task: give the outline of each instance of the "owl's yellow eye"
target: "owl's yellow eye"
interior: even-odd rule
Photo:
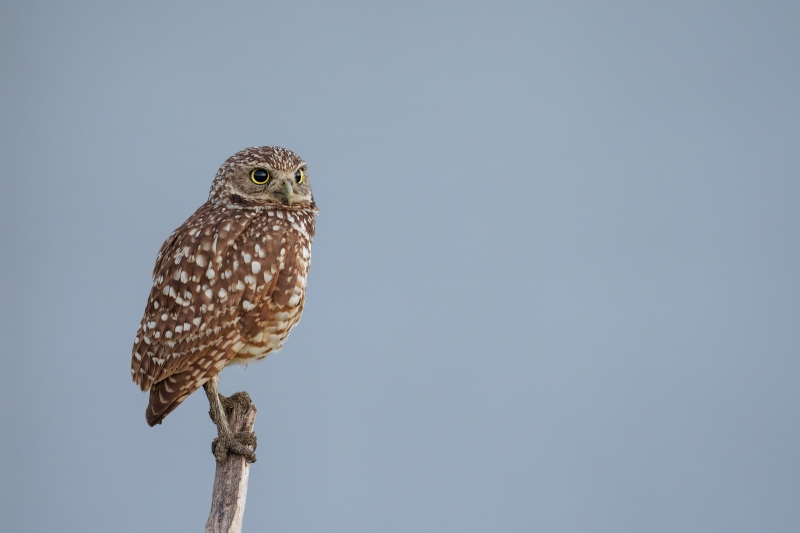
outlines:
[[[295,180],[297,184],[301,184],[304,180],[306,174],[304,169],[298,169],[295,174]]]
[[[251,181],[256,184],[262,185],[267,183],[271,177],[269,172],[261,168],[257,168],[250,172]]]

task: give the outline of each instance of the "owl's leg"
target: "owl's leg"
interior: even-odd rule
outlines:
[[[255,433],[249,432],[232,433],[228,423],[228,415],[236,405],[249,406],[252,402],[246,392],[239,392],[228,398],[220,394],[217,387],[218,378],[216,376],[204,384],[204,388],[208,397],[210,406],[209,416],[218,428],[218,436],[212,443],[212,451],[218,462],[224,461],[230,453],[244,456],[251,463],[256,461],[255,451],[257,443]]]

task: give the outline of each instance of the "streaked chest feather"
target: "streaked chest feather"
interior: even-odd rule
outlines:
[[[245,364],[255,360],[263,359],[270,353],[281,349],[288,337],[292,328],[300,321],[305,301],[305,277],[300,284],[300,279],[286,306],[278,308],[269,302],[263,304],[270,307],[268,319],[258,321],[262,328],[249,338],[247,342],[230,364]],[[259,316],[263,313],[264,309],[259,309]]]
[[[240,324],[246,343],[231,363],[237,364],[263,358],[269,353],[280,349],[288,337],[291,330],[299,321],[303,310],[310,257],[311,234],[304,218],[299,218],[291,214],[278,212],[278,214],[269,216],[262,224],[254,225],[249,240],[262,242],[261,249],[253,253],[263,252],[264,248],[271,251],[279,259],[271,263],[269,272],[264,272],[262,279],[264,286],[258,286],[256,292],[266,295],[251,308],[241,316]]]

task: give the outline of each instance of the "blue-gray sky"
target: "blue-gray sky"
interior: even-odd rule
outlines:
[[[243,147],[270,144],[292,148],[307,161],[320,211],[304,318],[282,351],[247,369],[229,368],[222,374],[221,391],[248,390],[258,406],[259,459],[252,469],[245,521],[247,531],[362,532],[554,532],[795,531],[800,520],[800,250],[800,5],[796,2],[255,2],[4,2],[0,14],[2,205],[2,347],[0,513],[7,531],[200,531],[207,517],[214,466],[209,444],[215,433],[203,394],[195,394],[155,429],[145,424],[146,397],[129,380],[130,349],[147,297],[155,255],[166,236],[200,205],[221,162]]]

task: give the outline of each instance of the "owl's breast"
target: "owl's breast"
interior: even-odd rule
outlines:
[[[280,311],[274,313],[259,332],[249,339],[246,345],[242,347],[237,356],[232,360],[230,364],[244,364],[265,358],[269,353],[280,350],[287,339],[291,330],[299,321],[302,313],[303,304],[301,301],[300,305]]]
[[[251,308],[245,309],[239,323],[243,336],[248,340],[231,363],[240,364],[262,359],[272,352],[280,349],[288,338],[291,330],[300,320],[304,306],[306,286],[310,260],[311,234],[297,217],[288,216],[284,218],[276,217],[269,220],[271,232],[263,231],[259,237],[269,234],[270,238],[261,241],[265,244],[256,252],[266,259],[273,253],[268,272],[263,272],[260,279],[264,282],[263,288],[257,291],[260,296]]]

